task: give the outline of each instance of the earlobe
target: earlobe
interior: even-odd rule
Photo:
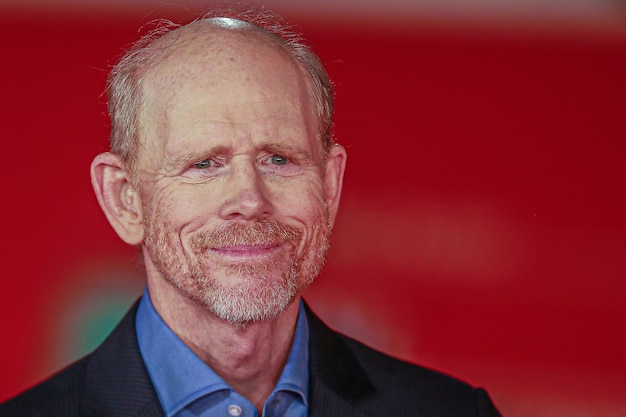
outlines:
[[[104,213],[111,225],[123,241],[132,245],[138,245],[142,243],[144,238],[144,229],[142,208],[140,196],[135,189],[118,155],[107,152],[96,156],[91,165],[91,179],[97,199]]]
[[[326,162],[325,169],[324,185],[325,189],[326,203],[328,207],[330,217],[329,222],[332,229],[338,210],[347,158],[347,154],[345,149],[342,145],[334,144],[329,151]]]

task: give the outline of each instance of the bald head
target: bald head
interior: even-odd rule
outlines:
[[[111,72],[108,85],[108,103],[112,126],[111,135],[111,152],[118,154],[131,172],[135,172],[144,130],[147,99],[145,87],[150,79],[154,80],[164,68],[169,68],[168,77],[160,79],[160,94],[175,94],[177,78],[186,76],[186,64],[192,62],[211,70],[227,65],[234,65],[244,59],[253,62],[261,56],[261,51],[272,51],[274,57],[283,56],[276,62],[288,68],[288,62],[297,67],[302,76],[316,124],[316,134],[322,158],[333,143],[332,130],[333,96],[332,85],[324,68],[317,56],[302,41],[301,37],[290,29],[281,19],[265,11],[246,11],[236,14],[216,10],[202,18],[185,25],[163,25],[138,41],[121,59]],[[220,73],[214,71],[212,75],[215,79],[204,81],[218,85],[230,74],[228,70]]]
[[[262,67],[271,67],[285,71],[285,76],[294,69],[303,75],[302,83],[308,84],[307,73],[289,51],[281,39],[266,31],[247,23],[232,19],[213,18],[196,21],[173,31],[157,39],[144,50],[154,58],[141,69],[141,81],[143,95],[147,92],[148,86],[160,89],[159,94],[172,95],[178,94],[177,90],[182,84],[191,80],[195,83],[202,83],[217,87],[236,82],[250,84],[256,73],[266,70]],[[242,72],[246,75],[240,78]],[[159,85],[154,84],[157,79]]]
[[[238,137],[249,133],[248,127],[261,122],[254,134],[260,137],[282,134],[269,128],[270,119],[280,118],[283,134],[294,137],[303,135],[311,141],[313,149],[318,148],[317,120],[308,80],[302,67],[285,49],[284,45],[276,41],[263,31],[246,27],[225,27],[197,22],[158,40],[154,45],[164,44],[162,56],[144,71],[142,86],[142,109],[140,115],[139,166],[145,173],[155,168],[155,161],[169,161],[187,153],[187,149],[198,148],[199,137]]]

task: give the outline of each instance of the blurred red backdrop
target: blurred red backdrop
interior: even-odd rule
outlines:
[[[349,161],[341,209],[328,265],[306,298],[328,323],[389,353],[453,374],[487,389],[507,416],[616,416],[626,414],[626,218],[626,37],[571,31],[558,34],[529,28],[484,30],[435,26],[342,25],[303,19],[297,22],[327,65],[337,87],[336,138],[348,148]],[[3,161],[1,165],[4,278],[0,298],[0,400],[9,398],[94,346],[142,290],[143,280],[134,249],[125,247],[116,237],[97,206],[87,174],[92,157],[107,147],[108,124],[103,93],[107,70],[124,46],[135,40],[142,18],[132,13],[115,15],[24,15],[16,12],[0,15]]]

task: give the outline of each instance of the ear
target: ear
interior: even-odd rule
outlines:
[[[346,150],[342,145],[334,144],[329,151],[326,162],[325,169],[324,185],[326,200],[330,216],[329,220],[331,228],[333,227],[338,210],[342,187],[345,168],[346,164],[347,156]]]
[[[138,245],[142,243],[144,238],[144,229],[142,208],[140,196],[131,183],[128,173],[125,169],[118,155],[107,152],[96,156],[91,165],[91,180],[97,199],[109,222],[122,240],[131,245]]]

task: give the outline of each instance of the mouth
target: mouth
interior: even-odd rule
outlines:
[[[280,251],[281,245],[277,243],[267,243],[269,244],[251,245],[235,245],[209,248],[210,252],[222,257],[230,258],[239,260],[248,258],[249,259],[271,257]]]

